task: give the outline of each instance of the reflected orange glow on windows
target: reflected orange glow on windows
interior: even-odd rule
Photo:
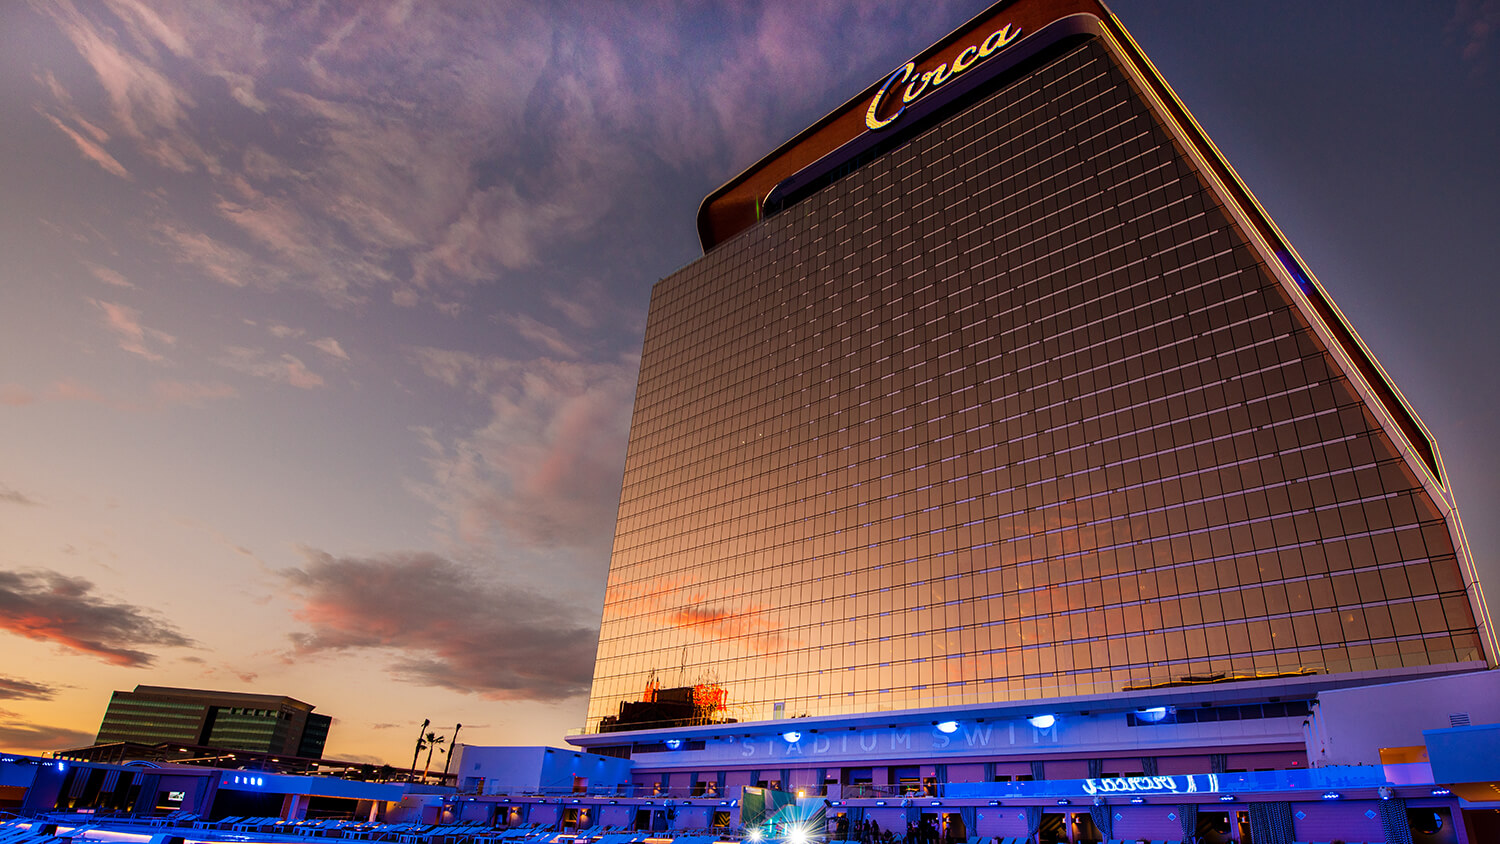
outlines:
[[[719,247],[654,288],[588,719],[591,727],[637,696],[652,672],[679,687],[711,678],[726,690],[732,717],[748,720],[1100,693],[1191,674],[1361,670],[1476,659],[1479,639],[1443,515],[1295,307],[1098,46],[1086,43]]]

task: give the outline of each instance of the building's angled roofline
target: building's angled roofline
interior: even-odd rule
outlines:
[[[206,703],[222,703],[229,701],[268,708],[274,708],[283,704],[312,711],[316,706],[289,696],[238,692],[137,685],[132,691],[118,693],[140,695],[157,695],[189,699]]]
[[[863,112],[868,100],[884,83],[886,76],[882,76],[843,104],[777,147],[711,193],[701,202],[696,219],[700,242],[706,251],[754,222],[755,204],[775,185],[865,132]],[[978,31],[1020,0],[999,0],[911,58],[918,66],[956,52],[965,35]],[[1050,0],[1047,18],[1024,24],[1022,36],[1055,20],[1074,14],[1109,15],[1108,11],[1096,0]],[[749,189],[749,215],[744,214],[744,190]]]
[[[1226,210],[1255,242],[1251,244],[1341,365],[1353,385],[1438,505],[1445,510],[1469,599],[1491,666],[1500,658],[1500,646],[1437,444],[1424,422],[1264,208],[1122,24],[1099,0],[1001,0],[912,58],[919,68],[940,60],[951,61],[959,48],[990,27],[1012,22],[1022,27],[1021,39],[1006,50],[1019,52],[1048,26],[1073,16],[1109,45],[1129,69],[1143,96],[1153,101],[1163,122],[1212,184]],[[704,198],[696,220],[705,251],[759,221],[762,202],[773,189],[815,164],[833,172],[851,148],[872,145],[863,110],[888,77],[883,77]]]

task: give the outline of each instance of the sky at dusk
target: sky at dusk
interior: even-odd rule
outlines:
[[[334,717],[327,757],[405,765],[423,718],[467,744],[558,744],[584,717],[650,284],[699,256],[693,215],[705,194],[989,4],[985,2],[788,2],[160,3],[141,0],[15,0],[0,5],[0,749],[37,753],[90,744],[112,690],[150,684],[291,695]],[[1429,426],[1442,450],[1483,578],[1500,580],[1500,329],[1500,1],[1407,3],[1116,2],[1112,7],[1288,236]]]

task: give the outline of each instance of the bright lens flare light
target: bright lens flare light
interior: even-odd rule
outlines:
[[[787,831],[785,838],[787,844],[809,844],[811,839],[810,830],[804,825],[798,824],[790,827]]]
[[[958,728],[958,723],[955,721],[946,721],[936,724],[936,729],[942,733],[947,734],[954,733]]]
[[[1056,722],[1056,715],[1048,714],[1033,716],[1027,719],[1033,727],[1040,729],[1047,729],[1053,726]]]
[[[763,840],[763,834],[761,829],[757,827],[750,829],[745,836],[745,840],[753,842],[759,842]]]

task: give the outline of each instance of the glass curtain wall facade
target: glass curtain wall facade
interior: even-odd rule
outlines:
[[[1485,662],[1456,514],[1430,491],[1442,468],[1414,417],[1411,438],[1380,420],[1308,314],[1202,171],[1099,37],[1064,39],[911,137],[731,238],[653,288],[587,728],[608,730],[626,702],[649,700],[659,686],[722,689],[722,704],[695,712],[700,722],[834,715],[1087,694],[1189,680]]]

